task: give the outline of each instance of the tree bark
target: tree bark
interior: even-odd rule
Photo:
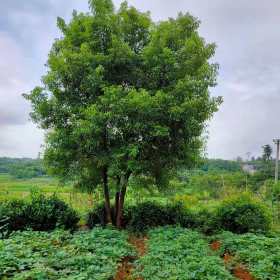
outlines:
[[[123,211],[125,198],[128,181],[129,177],[131,173],[130,172],[123,176],[123,177],[121,181],[121,189],[119,195],[119,199],[117,212],[116,223],[117,228],[121,229],[122,227],[123,215]]]
[[[111,209],[110,204],[110,199],[108,183],[108,168],[104,166],[102,174],[103,178],[103,187],[105,202],[105,207],[106,217],[107,223],[112,223]]]
[[[115,202],[114,217],[114,223],[116,226],[117,217],[119,209],[119,201],[120,193],[118,190],[115,195]]]

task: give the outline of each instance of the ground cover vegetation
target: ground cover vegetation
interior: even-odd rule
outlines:
[[[5,279],[88,279],[105,280],[112,279],[117,270],[118,264],[123,256],[136,255],[132,248],[127,242],[127,234],[116,230],[98,228],[87,232],[78,232],[73,235],[66,231],[55,231],[51,233],[27,231],[20,233],[15,233],[7,239],[0,240],[0,278]]]
[[[237,263],[241,263],[245,265],[249,270],[256,280],[262,280],[264,279],[275,280],[279,279],[280,271],[280,256],[279,252],[280,248],[279,244],[279,235],[277,234],[265,236],[264,235],[249,233],[241,235],[237,235],[230,232],[225,232],[213,238],[220,241],[221,245],[219,252],[221,255],[225,253],[229,254],[233,257],[228,265],[232,266]]]
[[[138,276],[143,277],[143,279],[152,279],[156,280],[163,279],[184,279],[203,280],[207,279],[211,280],[218,279],[232,280],[234,279],[224,266],[223,262],[219,257],[212,254],[208,244],[201,234],[194,231],[184,229],[176,227],[161,227],[148,232],[148,252],[137,261],[137,269],[134,273]]]

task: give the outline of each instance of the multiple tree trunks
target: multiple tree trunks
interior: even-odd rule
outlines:
[[[115,198],[114,217],[112,217],[112,214],[110,200],[110,194],[108,184],[108,180],[107,169],[104,168],[103,177],[103,183],[104,197],[105,203],[106,219],[108,223],[115,223],[116,227],[120,229],[122,228],[123,215],[123,211],[125,198],[127,187],[128,181],[131,173],[127,172],[123,177],[117,180],[118,191],[115,194]]]

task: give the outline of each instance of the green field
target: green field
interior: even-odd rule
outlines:
[[[45,194],[50,195],[55,193],[57,196],[65,201],[75,209],[81,213],[88,211],[88,209],[92,208],[96,199],[91,195],[85,193],[81,193],[73,189],[72,185],[61,185],[58,180],[48,177],[43,177],[28,179],[16,179],[8,174],[0,174],[0,202],[2,201],[14,199],[28,199],[32,190],[39,190]]]
[[[126,231],[118,231],[110,228],[104,229],[98,227],[90,231],[77,232],[72,234],[66,231],[59,230],[51,233],[26,231],[22,233],[15,233],[7,239],[0,240],[0,279],[88,279],[104,280],[115,279],[140,280],[138,279],[153,280],[169,279],[180,280],[219,280],[248,279],[252,278],[235,278],[233,274],[233,268],[241,264],[249,270],[255,280],[278,280],[280,271],[279,237],[254,234],[247,234],[239,235],[225,232],[216,236],[208,237],[192,230],[168,226],[150,230],[145,239],[133,236]],[[211,250],[211,240],[217,240],[222,244],[218,251]],[[225,264],[222,257],[225,252],[232,255],[231,263]],[[139,254],[139,246],[135,245],[144,239],[145,251]]]

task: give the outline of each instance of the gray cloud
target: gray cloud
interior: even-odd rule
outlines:
[[[233,158],[239,155],[244,156],[247,151],[257,155],[263,144],[270,143],[273,137],[280,136],[280,129],[278,124],[280,99],[280,54],[278,50],[280,43],[280,19],[279,15],[280,5],[279,0],[252,0],[248,1],[240,0],[231,1],[217,0],[208,1],[202,0],[129,0],[128,2],[143,11],[150,10],[154,20],[160,20],[175,16],[180,11],[192,13],[201,20],[200,33],[209,42],[216,42],[218,46],[214,61],[219,62],[220,66],[219,85],[211,91],[215,95],[220,95],[224,96],[224,102],[219,111],[209,125],[209,137],[208,152],[211,157]],[[12,0],[0,2],[0,70],[0,155],[27,155],[36,156],[42,142],[42,133],[31,125],[26,123],[29,109],[28,104],[22,99],[20,94],[29,90],[40,81],[40,77],[45,71],[44,67],[50,47],[55,37],[59,36],[56,26],[56,16],[61,16],[69,20],[73,8],[85,11],[87,7],[87,0],[45,0],[33,0],[25,1]],[[14,141],[25,131],[32,132],[22,138],[21,142]],[[120,4],[121,0],[115,0],[116,7]]]

